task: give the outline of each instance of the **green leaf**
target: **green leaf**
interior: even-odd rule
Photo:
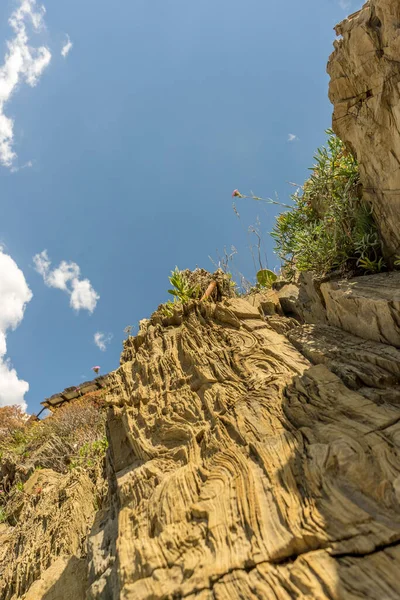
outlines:
[[[272,271],[268,269],[263,269],[257,272],[257,278],[258,284],[262,287],[271,287],[272,283],[277,280],[277,275]]]

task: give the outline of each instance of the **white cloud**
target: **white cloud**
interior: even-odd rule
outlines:
[[[29,22],[34,31],[38,32],[43,26],[44,7],[37,7],[36,0],[20,0],[20,6],[12,14],[9,20],[9,24],[15,34],[13,38],[7,42],[7,51],[4,59],[4,63],[0,68],[0,165],[12,168],[17,156],[13,149],[14,133],[14,121],[4,114],[4,108],[21,81],[25,81],[29,85],[34,87],[45,69],[50,64],[51,54],[47,47],[32,48],[29,44],[27,26]],[[14,171],[19,169],[13,167]]]
[[[339,4],[340,6],[343,10],[347,10],[350,9],[351,5],[351,0],[339,0]]]
[[[288,141],[291,142],[299,140],[299,139],[296,134],[289,133],[288,136]]]
[[[107,334],[100,332],[96,332],[94,335],[94,342],[98,348],[102,351],[106,351],[106,345],[111,342],[112,338],[112,334]]]
[[[61,50],[61,55],[65,58],[66,58],[73,46],[73,44],[70,39],[69,35],[67,33],[67,40]]]
[[[59,266],[59,267],[48,272],[46,282],[48,286],[67,291],[68,289],[67,285],[70,281],[72,285],[78,280],[79,282],[80,270],[79,266],[75,263],[67,263],[66,261],[62,261]]]
[[[8,255],[4,253],[0,246],[0,407],[15,404],[20,404],[25,410],[26,406],[24,399],[24,395],[29,389],[29,384],[23,380],[19,380],[16,371],[12,366],[9,359],[5,358],[6,352],[6,336],[9,329],[13,330],[19,325],[23,318],[26,305],[32,298],[32,293],[27,284],[23,273],[18,267],[14,260]]]
[[[88,279],[83,280],[73,279],[72,282],[72,286],[73,288],[70,300],[71,307],[78,311],[81,309],[85,309],[92,313],[96,306],[99,296],[95,291],[92,286]]]
[[[93,288],[89,280],[80,278],[80,268],[76,263],[63,261],[60,264],[57,268],[51,269],[51,263],[46,249],[32,258],[35,266],[35,270],[42,276],[44,281],[47,286],[65,291],[70,297],[70,306],[77,311],[82,310],[88,310],[91,314],[95,309],[98,301],[100,297]]]

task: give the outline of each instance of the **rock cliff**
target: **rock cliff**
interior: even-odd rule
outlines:
[[[395,600],[399,599],[400,539],[400,271],[349,279],[314,282],[311,274],[303,274],[297,283],[275,285],[275,289],[236,298],[224,276],[201,273],[202,293],[216,280],[211,297],[156,311],[150,319],[141,321],[138,334],[125,340],[119,368],[106,377],[108,449],[103,473],[96,480],[81,468],[57,474],[49,468],[27,472],[24,490],[12,508],[12,519],[0,525],[0,600],[119,600],[159,600],[346,599]],[[389,259],[399,250],[400,236],[399,164],[400,160],[398,85],[400,78],[400,9],[394,0],[373,0],[336,28],[341,37],[329,62],[335,131],[356,151],[361,167],[365,195],[372,204]],[[47,400],[54,410],[80,395],[74,387]],[[16,466],[3,460],[0,481],[10,478]],[[108,492],[99,498],[98,485]]]
[[[45,469],[34,473],[27,483],[15,526],[0,529],[2,541],[0,598],[9,598],[139,599],[196,598],[204,599],[299,598],[398,598],[397,576],[400,560],[400,338],[377,340],[372,326],[361,331],[363,338],[338,327],[335,320],[342,302],[349,302],[348,286],[355,288],[359,313],[378,301],[395,337],[400,315],[397,304],[393,309],[391,287],[400,274],[379,275],[379,286],[360,287],[358,279],[333,286],[336,309],[327,308],[325,324],[305,324],[281,314],[288,301],[284,289],[247,298],[223,298],[218,302],[191,302],[167,317],[157,311],[150,320],[142,322],[138,335],[127,339],[119,368],[108,376],[108,436],[110,444],[107,458],[108,502],[96,513],[93,484],[81,471],[64,476]],[[39,484],[47,493],[34,493]]]
[[[370,0],[360,10],[338,25],[335,30],[340,37],[335,43],[335,49],[329,61],[328,72],[331,78],[329,96],[334,106],[333,129],[342,140],[346,142],[356,155],[359,163],[364,196],[371,204],[384,241],[387,258],[392,259],[396,254],[400,255],[400,51],[400,4],[395,0]]]
[[[104,574],[98,571],[89,593],[90,598],[247,598],[398,598],[396,567],[400,567],[400,387],[400,350],[390,345],[357,337],[330,325],[302,325],[290,319],[286,337],[273,329],[274,319],[243,299],[229,299],[216,304],[191,304],[165,322],[156,314],[126,346],[127,359],[112,376],[111,411],[109,420],[110,460],[115,478],[114,530],[104,532],[103,546],[116,547],[117,562],[104,561]],[[110,596],[102,593],[111,577]],[[96,529],[96,546],[102,534]]]

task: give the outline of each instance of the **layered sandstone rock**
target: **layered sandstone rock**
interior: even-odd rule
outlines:
[[[79,469],[66,476],[47,469],[35,471],[24,485],[23,493],[15,495],[8,525],[0,525],[0,599],[5,600],[96,599],[100,600],[213,599],[305,598],[338,600],[343,598],[398,599],[397,573],[400,566],[400,349],[379,340],[365,339],[328,324],[327,315],[320,324],[309,325],[282,314],[279,291],[244,297],[179,305],[168,317],[161,308],[148,320],[142,321],[138,336],[126,339],[119,369],[108,375],[109,395],[107,478],[110,500],[96,513],[96,487]],[[363,289],[378,290],[383,315],[392,301],[388,286],[385,296],[382,277],[366,282]],[[346,297],[348,290],[343,282],[332,289]],[[316,316],[311,302],[305,311]],[[322,311],[319,294],[314,299]]]
[[[0,600],[25,598],[25,593],[29,591],[27,600],[54,599],[82,600],[87,586],[86,577],[87,568],[85,560],[81,560],[86,554],[86,537],[94,519],[97,493],[95,487],[85,473],[77,471],[68,475],[63,475],[48,469],[42,469],[34,472],[14,499],[9,516],[9,525],[0,525]],[[75,590],[75,595],[71,595],[71,590]],[[70,583],[77,579],[72,587]]]
[[[335,42],[335,49],[329,61],[328,72],[331,78],[329,96],[334,106],[333,129],[353,150],[359,162],[364,196],[372,205],[377,223],[381,231],[388,261],[400,252],[400,46],[400,3],[396,0],[369,0],[358,13],[351,16],[336,27],[340,39]]]
[[[70,556],[57,558],[46,571],[42,573],[39,579],[35,581],[24,598],[24,600],[79,600],[85,598],[85,593],[87,585],[87,564],[85,559],[74,555]]]
[[[400,425],[399,400],[400,352],[394,348],[346,334],[328,326],[289,326],[288,339],[274,331],[258,309],[241,298],[215,304],[193,303],[167,321],[159,315],[144,323],[138,338],[130,338],[123,365],[110,377],[112,410],[109,418],[110,462],[115,476],[113,512],[102,517],[92,532],[90,568],[95,575],[88,593],[90,598],[162,599],[173,598],[227,599],[278,598],[399,598],[396,571],[400,566]],[[379,394],[390,387],[392,394]]]
[[[400,405],[400,350],[394,347],[368,340],[349,334],[338,328],[324,325],[305,325],[292,328],[287,335],[294,346],[314,364],[321,364],[325,365],[341,378],[348,387],[380,402],[386,399],[389,403]]]
[[[395,600],[399,599],[400,536],[400,273],[392,273],[341,281],[315,282],[309,273],[296,285],[244,298],[232,298],[232,286],[221,276],[209,301],[189,303],[166,313],[161,309],[140,324],[138,335],[125,341],[120,367],[106,378],[109,394],[107,477],[109,493],[108,503],[96,512],[96,488],[85,473],[58,474],[46,469],[33,473],[14,502],[8,524],[0,524],[0,600],[85,600],[167,600],[346,599]],[[394,0],[373,0],[337,28],[342,36],[329,63],[335,131],[357,151],[365,192],[374,209],[389,259],[400,249],[400,166],[398,86],[400,82],[400,8]],[[212,275],[202,272],[193,276],[193,285],[208,286]],[[13,464],[4,463],[5,477],[12,479]],[[69,402],[65,392],[56,398]]]
[[[400,347],[400,271],[360,277],[345,280],[328,282],[321,285],[321,290],[325,303],[327,319],[330,324],[369,340],[373,340]]]

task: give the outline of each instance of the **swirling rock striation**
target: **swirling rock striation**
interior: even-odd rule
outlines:
[[[112,409],[109,417],[110,461],[114,475],[113,515],[93,533],[92,548],[115,548],[91,569],[96,573],[88,593],[90,598],[162,599],[173,598],[228,599],[251,598],[399,598],[395,572],[400,565],[400,415],[398,401],[400,358],[398,349],[346,334],[328,325],[290,327],[287,338],[273,330],[255,306],[241,299],[231,299],[215,304],[193,303],[165,323],[158,314],[143,324],[140,334],[128,341],[121,367],[110,376]],[[392,395],[378,395],[386,386],[394,390]],[[96,562],[94,549],[91,564]]]

